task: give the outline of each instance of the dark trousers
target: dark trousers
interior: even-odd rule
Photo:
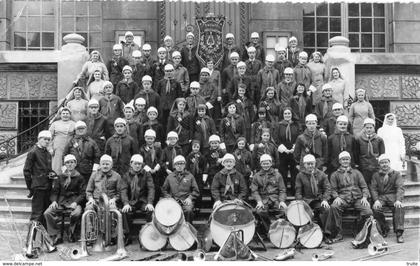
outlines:
[[[178,201],[181,205],[184,214],[185,220],[185,221],[190,223],[191,224],[193,223],[194,215],[194,201],[191,205],[187,205],[183,204],[179,201]]]
[[[131,211],[126,213],[122,213],[123,221],[123,229],[124,235],[135,235],[139,232],[134,232],[133,229],[133,221],[136,216],[137,211],[141,211],[140,215],[146,219],[146,222],[151,222],[152,220],[152,212],[150,211],[146,211],[145,208],[146,204],[143,202],[139,202],[134,205],[130,206],[133,208],[132,209]]]
[[[34,189],[33,193],[34,192],[31,203],[31,212],[30,221],[34,221],[32,220],[38,221],[45,225],[43,213],[48,209],[50,202],[49,196],[50,198],[50,190],[42,190]]]
[[[367,185],[370,186],[371,180],[374,173],[377,172],[377,169],[368,169],[361,167],[359,167],[360,170],[362,174]]]
[[[279,171],[285,181],[286,181],[288,177],[288,173],[290,170],[290,182],[291,186],[289,190],[287,187],[287,191],[290,196],[294,196],[295,194],[295,182],[298,171],[296,168],[296,163],[294,159],[293,154],[279,153],[279,160],[280,162],[279,167]],[[286,184],[286,188],[287,186],[287,182],[285,182]]]
[[[324,232],[327,235],[331,234],[325,230],[326,225],[328,218],[330,215],[331,208],[327,209],[323,208],[321,205],[321,200],[317,199],[313,200],[306,200],[305,198],[305,202],[310,206],[314,213],[314,222],[318,224]]]
[[[272,221],[273,221],[285,216],[285,212],[284,210],[279,208],[279,203],[272,203],[272,202],[268,204],[265,204],[263,209],[256,209],[254,210],[254,214],[259,222],[259,226],[257,226],[257,232],[265,236],[268,234]]]
[[[363,206],[361,203],[361,199],[354,199],[348,202],[344,200],[342,204],[338,205],[334,203],[330,206],[330,214],[327,219],[325,226],[325,232],[332,237],[334,237],[338,234],[342,234],[342,215],[345,209],[352,207],[360,212],[361,220],[362,224],[367,218],[373,214],[369,206]]]
[[[388,232],[390,229],[386,222],[384,214],[384,208],[388,208],[391,209],[393,216],[393,226],[394,232],[398,234],[402,234],[404,230],[404,219],[405,213],[404,208],[395,208],[394,206],[394,202],[389,200],[380,200],[381,204],[382,204],[382,208],[378,209],[373,209],[373,215],[374,217],[378,222],[380,226],[382,232]]]
[[[70,226],[69,230],[72,235],[74,234],[75,230],[75,229],[81,218],[82,214],[82,208],[79,204],[75,209],[66,208],[65,206],[58,206],[60,207],[54,210],[50,209],[48,209],[44,212],[44,216],[46,221],[48,234],[51,236],[55,236],[56,235],[61,234],[61,230],[60,226],[63,212],[70,212]]]
[[[170,114],[170,110],[168,109],[162,109],[159,114],[159,118],[161,125],[165,128],[167,127],[168,123],[168,119]],[[166,133],[168,132],[163,132],[163,135],[165,135],[165,140],[166,138]],[[165,143],[162,143],[163,147],[165,146]]]

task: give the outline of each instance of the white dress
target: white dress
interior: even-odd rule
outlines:
[[[384,124],[378,131],[377,135],[383,139],[385,147],[385,152],[390,158],[390,167],[397,171],[401,171],[406,169],[403,166],[403,162],[401,159],[402,156],[404,158],[406,153],[404,136],[403,135],[401,128],[396,126],[396,118],[394,114],[394,123],[392,126]],[[388,113],[385,117],[389,115]]]

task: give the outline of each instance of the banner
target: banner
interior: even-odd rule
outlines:
[[[205,17],[197,17],[196,22],[199,34],[198,42],[198,46],[196,54],[202,65],[206,66],[206,62],[211,59],[214,63],[215,68],[222,62],[223,56],[223,28],[226,20],[224,16],[219,16],[209,15]]]

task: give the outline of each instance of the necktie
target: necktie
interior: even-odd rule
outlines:
[[[201,118],[201,122],[200,124],[203,134],[203,138],[205,143],[207,143],[208,138],[208,134],[207,125],[205,118],[203,118],[205,117]]]
[[[171,159],[170,163],[171,165],[173,161],[176,156],[176,152],[175,147],[172,147],[171,155]]]
[[[170,79],[167,79],[166,88],[166,94],[168,95],[171,89]]]
[[[235,120],[233,116],[230,117],[230,122],[232,129],[233,132],[236,133],[236,124]]]
[[[286,129],[286,140],[290,142],[291,142],[291,133],[290,124],[292,123],[288,122]]]
[[[130,185],[131,191],[131,199],[132,201],[137,199],[139,195],[140,190],[139,192],[138,181],[138,176],[139,175],[135,174],[132,180]]]
[[[64,184],[64,188],[66,191],[71,182],[71,174],[69,171],[67,174],[67,177]]]
[[[152,165],[154,163],[156,155],[156,152],[154,148],[154,145],[152,145],[149,147],[150,151]]]
[[[389,176],[387,172],[384,176],[383,182],[384,186],[385,187],[389,180]]]
[[[318,192],[318,183],[315,177],[314,173],[311,173],[311,175],[310,179],[312,192],[314,196],[317,196]]]
[[[228,173],[227,175],[225,188],[224,195],[226,195],[229,191],[230,189],[233,196],[234,194],[234,187],[233,182],[230,175],[232,174]]]
[[[306,102],[303,96],[301,96],[303,95],[299,96],[299,108],[300,118],[301,120],[305,118]]]
[[[344,134],[340,134],[340,151],[344,151],[346,148],[346,143],[345,136]]]
[[[273,86],[273,75],[271,71],[272,70],[268,70],[267,76],[268,82],[268,86]]]
[[[107,116],[111,115],[112,111],[111,100],[111,96],[107,97],[106,98],[106,104],[107,102],[106,111],[106,116]]]
[[[194,157],[195,159],[193,167],[194,171],[194,175],[197,175],[199,172],[199,162],[198,158],[199,158],[198,154],[195,154]]]
[[[347,168],[345,169],[344,170],[344,177],[346,185],[351,185],[351,180],[349,172]]]
[[[376,156],[373,149],[373,145],[371,141],[371,135],[368,135],[368,154],[369,156],[373,156],[377,157]]]
[[[192,60],[192,53],[191,49],[192,51],[192,47],[190,44],[188,47],[189,50],[188,57],[189,60]]]
[[[144,93],[146,94],[146,103],[148,107],[150,104],[149,97],[149,93],[148,92]]]
[[[327,116],[328,112],[328,101],[326,100],[324,101],[323,110],[323,118],[325,118]]]

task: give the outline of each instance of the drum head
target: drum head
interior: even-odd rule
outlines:
[[[292,224],[283,219],[279,219],[275,221],[270,225],[270,227],[269,232],[268,232],[270,240],[273,245],[278,248],[286,248],[290,247],[293,243],[295,239],[296,235],[296,231]]]
[[[298,237],[299,241],[304,247],[309,248],[314,248],[318,247],[322,243],[323,235],[321,228],[317,224],[313,223],[311,223],[299,228],[299,230]]]
[[[156,229],[152,223],[148,223],[144,225],[139,234],[139,239],[141,247],[142,247],[147,250],[152,251],[156,251],[164,248],[167,242],[167,237],[163,235]]]
[[[286,211],[286,215],[289,222],[296,226],[302,226],[311,222],[312,218],[312,212],[309,206],[305,202],[301,201],[292,201],[289,205]]]
[[[173,234],[169,236],[169,241],[171,245],[174,249],[179,251],[183,251],[187,250],[192,247],[197,240],[197,232],[195,228],[191,226],[186,222],[184,222],[177,231]]]
[[[164,198],[166,199],[161,199],[157,204],[154,211],[154,215],[158,223],[165,226],[171,226],[176,224],[181,220],[182,214],[182,209],[180,205],[173,199],[169,198]]]

